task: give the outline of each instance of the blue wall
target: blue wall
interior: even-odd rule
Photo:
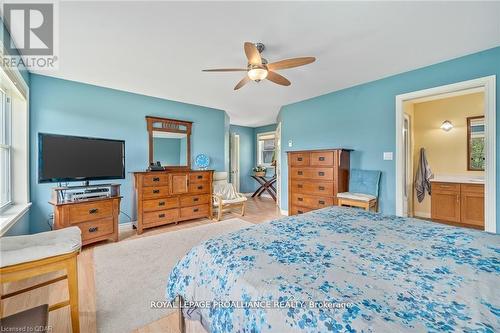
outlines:
[[[395,151],[395,96],[400,94],[477,78],[492,75],[500,76],[500,46],[492,49],[375,81],[328,94],[282,107],[278,119],[282,124],[283,160],[282,176],[282,209],[287,209],[288,205],[287,179],[288,175],[286,151],[293,150],[338,147],[352,148],[351,167],[382,170],[383,174],[381,181],[380,206],[382,211],[391,214],[395,212],[395,161],[382,161],[383,151]],[[497,81],[497,167],[497,179],[500,179],[500,146],[498,142],[500,135],[500,104],[498,100],[500,96],[500,85]],[[497,189],[497,207],[500,207],[500,185]],[[500,212],[497,212],[497,229],[500,233]],[[288,140],[293,140],[293,148],[288,148]]]
[[[146,170],[148,164],[148,140],[145,116],[148,115],[194,121],[191,141],[192,157],[205,152],[211,159],[210,168],[220,171],[225,171],[225,139],[226,113],[220,110],[182,103],[75,82],[38,75],[31,75],[30,111],[31,197],[33,204],[31,208],[31,232],[38,232],[47,229],[47,219],[52,210],[48,202],[53,184],[37,184],[38,153],[37,133],[41,132],[118,139],[126,140],[126,179],[119,181],[123,197],[121,210],[134,218],[132,171]],[[122,214],[122,222],[129,221]]]

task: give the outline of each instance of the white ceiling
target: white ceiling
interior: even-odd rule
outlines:
[[[394,2],[230,2],[60,2],[60,66],[58,72],[42,74],[189,103],[222,109],[228,112],[233,124],[255,126],[274,123],[281,106],[326,93],[500,45],[500,2],[479,3],[419,2],[398,3]],[[302,56],[316,56],[318,61],[304,67],[279,71],[293,83],[290,87],[282,87],[269,82],[251,83],[236,92],[232,89],[245,73],[201,73],[203,68],[240,67],[246,65],[243,49],[244,41],[263,42],[266,46],[263,56],[271,62],[281,59]]]

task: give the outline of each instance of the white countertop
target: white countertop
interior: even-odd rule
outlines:
[[[484,177],[480,176],[476,176],[456,175],[435,175],[434,178],[430,179],[431,182],[444,182],[453,183],[474,184],[484,184]]]

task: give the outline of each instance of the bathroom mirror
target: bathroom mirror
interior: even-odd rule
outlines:
[[[163,167],[167,169],[172,168],[190,168],[190,139],[192,123],[187,121],[183,121],[172,119],[146,116],[149,139],[149,164],[159,161]]]
[[[484,171],[485,159],[485,151],[484,147],[485,141],[485,125],[484,116],[479,116],[475,117],[467,117],[467,165],[469,171]]]

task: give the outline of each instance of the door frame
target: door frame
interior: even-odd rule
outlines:
[[[411,92],[395,96],[396,110],[395,114],[396,122],[396,198],[396,215],[403,216],[403,183],[402,178],[404,165],[403,160],[404,156],[403,151],[403,103],[414,99],[436,95],[456,92],[476,88],[484,88],[485,144],[486,157],[485,166],[485,231],[489,232],[496,233],[496,75],[489,76],[432,88]]]
[[[240,138],[239,134],[232,133],[230,139],[230,178],[231,182],[235,187],[237,192],[240,192]],[[234,167],[236,162],[236,170]],[[234,161],[235,157],[237,161]],[[234,174],[234,169],[236,171]]]

